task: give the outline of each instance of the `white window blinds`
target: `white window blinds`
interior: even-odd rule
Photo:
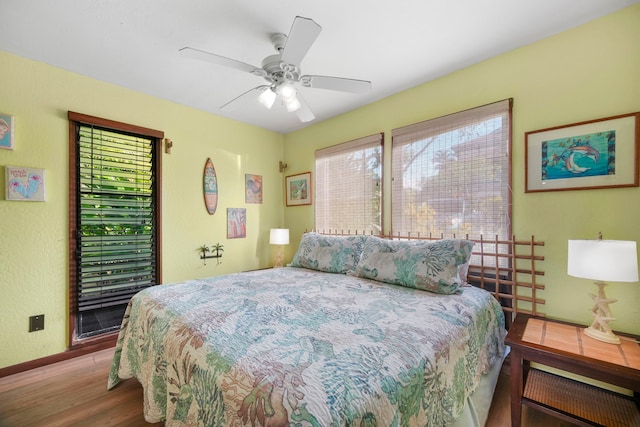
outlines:
[[[382,154],[383,134],[380,133],[315,151],[315,196],[315,229],[326,232],[381,234],[382,222]]]
[[[510,233],[511,178],[510,173],[511,110],[512,100],[508,99],[487,105],[392,130],[392,235],[441,235],[476,238],[481,235],[488,237],[508,237]]]

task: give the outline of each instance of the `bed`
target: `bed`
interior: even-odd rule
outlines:
[[[519,268],[499,262],[487,268],[471,263],[478,243],[466,239],[421,240],[405,241],[366,236],[329,236],[306,232],[289,267],[226,275],[148,288],[132,298],[124,316],[108,382],[109,390],[123,379],[135,377],[144,387],[144,418],[150,422],[165,421],[166,426],[439,426],[484,425],[504,354],[505,320],[514,310],[514,290],[520,286],[535,291],[543,285],[512,280]],[[467,284],[468,278],[479,271],[482,284],[493,283],[493,292]],[[524,299],[539,303],[544,302],[530,292]],[[511,293],[500,289],[504,283],[510,283]],[[480,259],[483,264],[484,250],[481,244]],[[535,267],[526,274],[536,277]],[[540,259],[528,254],[525,259]]]

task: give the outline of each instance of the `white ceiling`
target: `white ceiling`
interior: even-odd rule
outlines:
[[[253,101],[233,112],[221,111],[219,107],[244,92],[265,82],[261,77],[178,55],[178,49],[188,46],[211,52],[260,67],[263,58],[276,53],[269,39],[272,33],[288,33],[296,15],[311,18],[324,28],[300,65],[303,73],[370,80],[374,89],[366,94],[352,94],[320,89],[302,88],[301,92],[316,116],[314,123],[348,111],[478,62],[568,29],[636,3],[640,0],[386,0],[0,0],[2,6],[0,30],[0,49],[83,75],[271,130],[286,133],[306,126],[279,104],[268,110]]]

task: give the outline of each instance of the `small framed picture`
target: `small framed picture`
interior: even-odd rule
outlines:
[[[262,204],[263,200],[262,181],[262,175],[245,174],[245,202],[248,203]]]
[[[32,168],[6,166],[6,200],[19,201],[45,201],[45,170]]]
[[[311,176],[311,172],[306,172],[300,174],[287,176],[285,179],[286,197],[286,206],[312,205]]]
[[[0,148],[5,149],[13,150],[14,144],[14,117],[10,115],[6,114],[0,113]]]
[[[246,238],[246,208],[227,208],[227,239]]]

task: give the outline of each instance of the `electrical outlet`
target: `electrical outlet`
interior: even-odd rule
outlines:
[[[30,316],[29,321],[29,332],[39,331],[44,329],[44,324],[45,314],[40,314],[42,315]]]

